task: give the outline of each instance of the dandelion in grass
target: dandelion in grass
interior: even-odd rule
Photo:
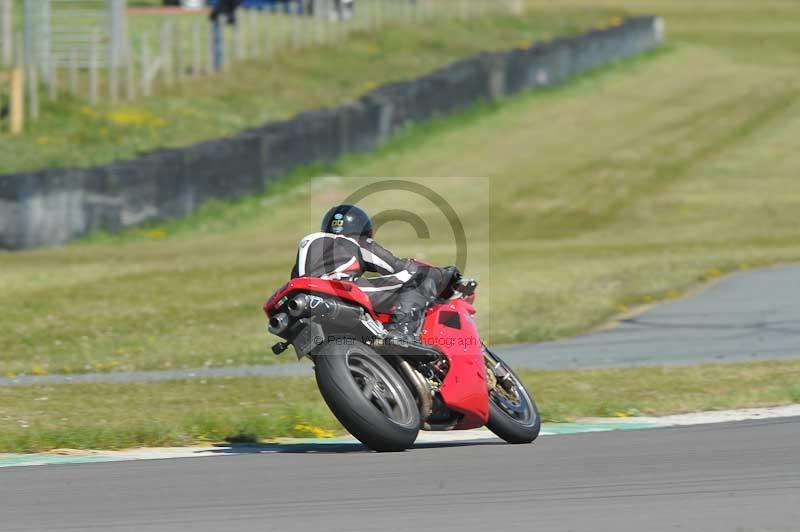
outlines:
[[[162,118],[155,115],[147,111],[133,108],[125,108],[109,112],[105,117],[112,123],[121,126],[131,126],[146,127],[161,128],[166,125],[166,121]]]
[[[167,234],[166,230],[162,228],[157,228],[146,231],[144,234],[144,236],[150,239],[155,240],[162,240],[166,238]]]
[[[331,438],[334,436],[333,432],[326,429],[308,424],[301,423],[294,425],[293,430],[298,433],[305,434],[309,434],[317,438]]]

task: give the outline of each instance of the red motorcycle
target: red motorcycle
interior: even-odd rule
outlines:
[[[413,446],[420,429],[433,431],[464,430],[485,426],[508,443],[530,443],[539,435],[540,419],[533,399],[511,368],[481,342],[473,317],[476,311],[473,305],[477,283],[472,280],[460,280],[446,295],[429,306],[421,333],[422,344],[399,347],[383,343],[388,333],[384,327],[391,316],[376,313],[366,295],[354,283],[314,278],[297,278],[284,285],[263,305],[269,319],[269,331],[285,340],[272,346],[277,355],[293,345],[299,358],[310,357],[315,365],[316,380],[323,398],[340,423],[367,447],[376,451],[401,451]]]

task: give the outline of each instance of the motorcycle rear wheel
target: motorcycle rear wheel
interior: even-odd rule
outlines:
[[[524,444],[533,442],[539,435],[541,424],[538,409],[532,397],[513,370],[498,356],[485,347],[488,356],[495,363],[499,363],[509,376],[509,384],[506,390],[499,381],[493,390],[489,390],[490,408],[490,415],[486,426],[495,434],[510,444]],[[492,370],[487,366],[487,372]]]
[[[404,380],[390,364],[366,345],[358,342],[342,345],[336,342],[329,342],[315,358],[315,371],[317,384],[323,397],[333,414],[348,431],[368,448],[380,452],[397,452],[410,448],[416,440],[421,424],[419,412],[415,397]]]

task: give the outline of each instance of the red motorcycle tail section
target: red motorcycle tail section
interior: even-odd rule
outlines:
[[[458,299],[432,307],[427,313],[421,337],[424,343],[437,347],[448,358],[449,370],[440,389],[442,398],[447,407],[464,415],[463,420],[454,428],[459,429],[477,428],[485,425],[489,416],[489,401],[483,352],[479,334],[473,318],[475,310],[471,303],[463,299]],[[324,294],[360,305],[375,318],[388,319],[387,315],[376,315],[368,298],[354,283],[313,278],[297,278],[288,283],[269,298],[263,308],[270,317],[285,303],[286,298],[297,292]]]
[[[270,316],[275,309],[280,306],[283,298],[294,292],[314,293],[334,296],[345,301],[349,301],[361,306],[375,318],[375,313],[368,298],[356,284],[350,282],[306,277],[301,277],[292,280],[272,295],[263,306],[264,311]]]
[[[440,390],[443,400],[449,408],[465,415],[463,419],[456,429],[468,429],[482,427],[489,419],[489,401],[484,360],[481,341],[474,319],[475,309],[471,304],[460,298],[442,305],[435,306],[428,312],[423,329],[422,340],[427,344],[438,347],[447,357],[450,367],[449,371]]]

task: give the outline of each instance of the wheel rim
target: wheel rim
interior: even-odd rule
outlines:
[[[404,399],[406,394],[401,388],[402,384],[381,365],[377,364],[374,359],[374,355],[368,355],[356,352],[350,352],[347,357],[347,363],[350,373],[365,399],[390,420],[399,425],[409,425],[414,418],[410,407]]]
[[[496,386],[489,391],[490,400],[508,416],[523,425],[530,426],[535,423],[537,415],[532,405],[532,401],[526,389],[507,365],[487,350],[487,371],[494,371],[492,367],[499,364],[507,373],[507,385],[503,386],[500,381],[496,379]]]

